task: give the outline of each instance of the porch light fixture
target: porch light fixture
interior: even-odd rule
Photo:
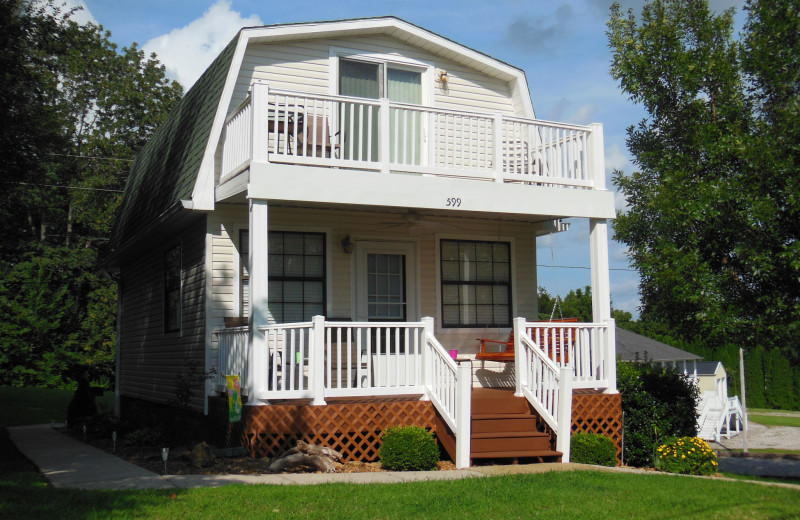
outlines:
[[[167,464],[169,448],[162,448],[161,453],[162,458],[164,465],[164,473],[166,476],[167,472]]]
[[[447,71],[445,70],[440,70],[439,73],[439,81],[443,84],[447,84],[449,80]]]
[[[341,245],[345,254],[350,254],[353,252],[354,245],[349,234],[347,234],[341,241]]]

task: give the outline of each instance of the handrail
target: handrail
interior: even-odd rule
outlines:
[[[514,323],[517,388],[516,395],[525,396],[531,404],[556,434],[556,449],[562,453],[562,462],[569,462],[570,450],[572,395],[572,369],[566,366],[559,367],[538,347],[529,334],[524,318],[515,318]]]
[[[472,371],[470,362],[456,363],[434,335],[434,322],[432,317],[423,318],[425,339],[423,353],[424,358],[423,367],[424,373],[423,377],[426,394],[456,438],[456,454],[454,462],[458,468],[465,468],[470,466],[471,432],[471,405]]]
[[[220,178],[225,179],[248,167],[253,160],[313,166],[405,172],[493,181],[587,189],[604,186],[593,158],[597,152],[592,148],[603,139],[599,125],[577,125],[505,115],[396,102],[385,99],[372,99],[269,88],[266,83],[254,83],[249,97],[226,118]]]
[[[613,368],[608,365],[616,362],[613,345],[608,339],[610,324],[604,323],[554,322],[525,322],[525,331],[540,351],[559,367],[569,367],[573,374],[573,388],[591,388],[606,389],[612,386],[614,377],[610,372]]]
[[[216,329],[214,333],[218,338],[218,360],[217,364],[218,374],[218,379],[217,383],[219,391],[223,391],[227,388],[225,376],[230,375],[238,375],[240,379],[240,388],[243,394],[247,395],[250,388],[250,384],[248,370],[249,332],[247,327]]]

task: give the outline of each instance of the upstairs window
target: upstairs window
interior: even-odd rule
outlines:
[[[166,251],[164,263],[164,332],[173,332],[180,331],[181,325],[182,301],[182,276],[181,247],[180,244]]]
[[[507,327],[511,325],[511,276],[510,243],[504,242],[453,240],[441,240],[441,273],[442,319],[443,327]]]

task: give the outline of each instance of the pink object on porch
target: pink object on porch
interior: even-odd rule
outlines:
[[[458,354],[458,350],[454,349],[453,350],[449,350],[449,353],[451,357],[453,360],[457,359]]]

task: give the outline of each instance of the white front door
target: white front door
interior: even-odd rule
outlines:
[[[356,245],[356,321],[378,321],[399,322],[419,320],[416,302],[416,257],[414,244],[406,242],[393,242],[359,241]]]

